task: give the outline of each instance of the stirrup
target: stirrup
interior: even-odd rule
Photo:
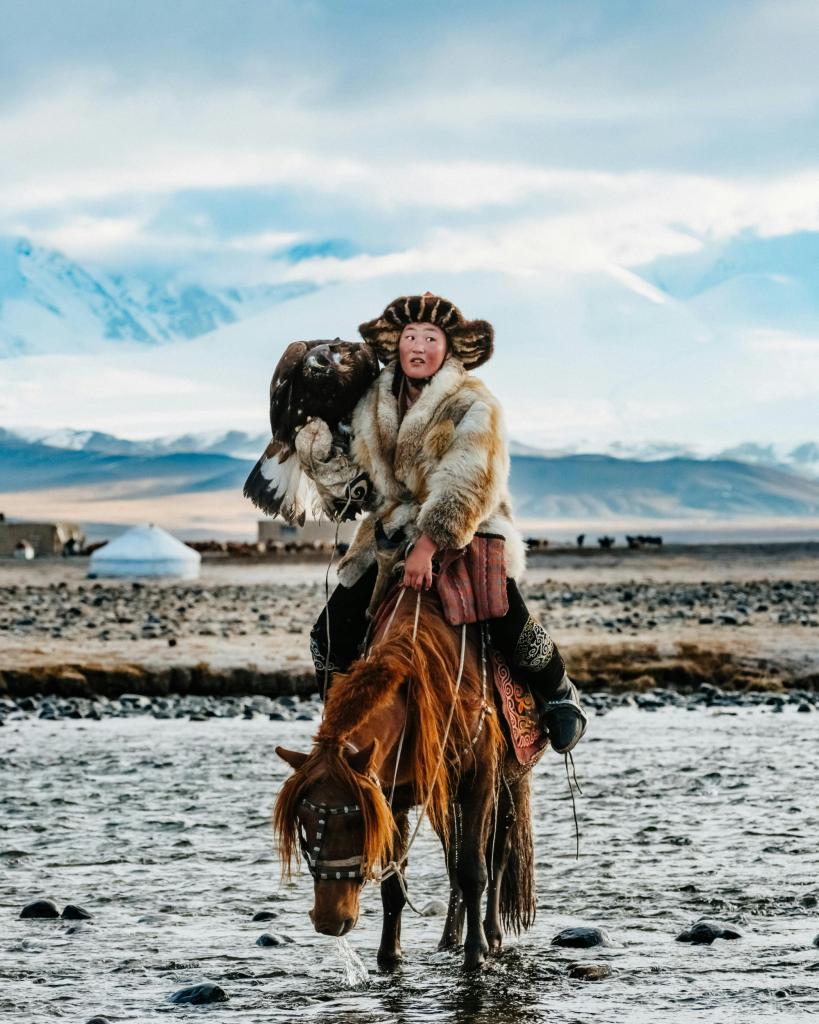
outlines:
[[[544,710],[541,714],[541,725],[545,730],[556,753],[565,754],[570,752],[584,736],[588,726],[588,716],[578,702],[570,698],[543,701]],[[581,725],[579,733],[574,737],[569,745],[559,748],[553,744],[547,720],[548,711],[552,708],[556,708],[562,706],[569,706],[576,713]]]

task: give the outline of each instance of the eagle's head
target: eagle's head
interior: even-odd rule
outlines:
[[[283,443],[291,442],[296,431],[310,416],[317,416],[325,420],[332,430],[349,415],[378,373],[378,362],[374,350],[369,344],[344,341],[337,338],[331,341],[319,340],[290,343],[277,366],[271,384],[271,424],[273,437]]]

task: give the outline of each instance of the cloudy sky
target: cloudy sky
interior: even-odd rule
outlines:
[[[0,0],[0,235],[27,237],[102,273],[150,273],[210,285],[308,283],[320,288],[294,308],[308,329],[353,337],[356,324],[375,315],[394,295],[432,289],[496,325],[497,355],[483,375],[502,397],[513,435],[544,446],[687,443],[706,451],[745,441],[790,445],[818,439],[819,377],[819,7],[811,0],[459,2],[139,0]],[[208,349],[210,362],[181,402],[145,383],[147,372],[181,373],[182,357],[148,362],[129,350],[83,356],[73,372],[87,376],[127,372],[117,409],[96,400],[93,386],[69,395],[61,364],[19,358],[0,363],[1,425],[92,426],[127,435],[180,431],[215,426],[263,429],[264,376],[282,346],[301,332],[293,311],[259,318],[260,347],[250,320]],[[219,381],[227,371],[237,381],[218,417]]]

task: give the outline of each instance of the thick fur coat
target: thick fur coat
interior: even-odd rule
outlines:
[[[441,550],[466,546],[477,531],[501,534],[506,542],[507,575],[519,580],[525,566],[525,545],[513,522],[508,488],[509,458],[501,407],[480,379],[470,376],[459,359],[450,356],[400,421],[398,400],[392,390],[396,362],[389,363],[356,406],[352,420],[351,459],[371,477],[377,505],[361,520],[351,546],[339,564],[339,582],[350,587],[377,558],[375,519],[380,519],[388,537],[401,527],[410,540],[425,532]]]

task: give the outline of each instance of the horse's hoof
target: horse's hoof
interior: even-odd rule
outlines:
[[[449,951],[457,949],[460,944],[457,939],[442,939],[437,946],[438,951]]]
[[[464,970],[469,971],[477,970],[483,967],[485,963],[487,953],[489,952],[488,948],[469,949],[465,947],[464,954]]]
[[[394,951],[383,951],[379,950],[377,957],[377,963],[380,968],[385,971],[391,971],[396,969],[402,964],[403,958],[400,950]]]

